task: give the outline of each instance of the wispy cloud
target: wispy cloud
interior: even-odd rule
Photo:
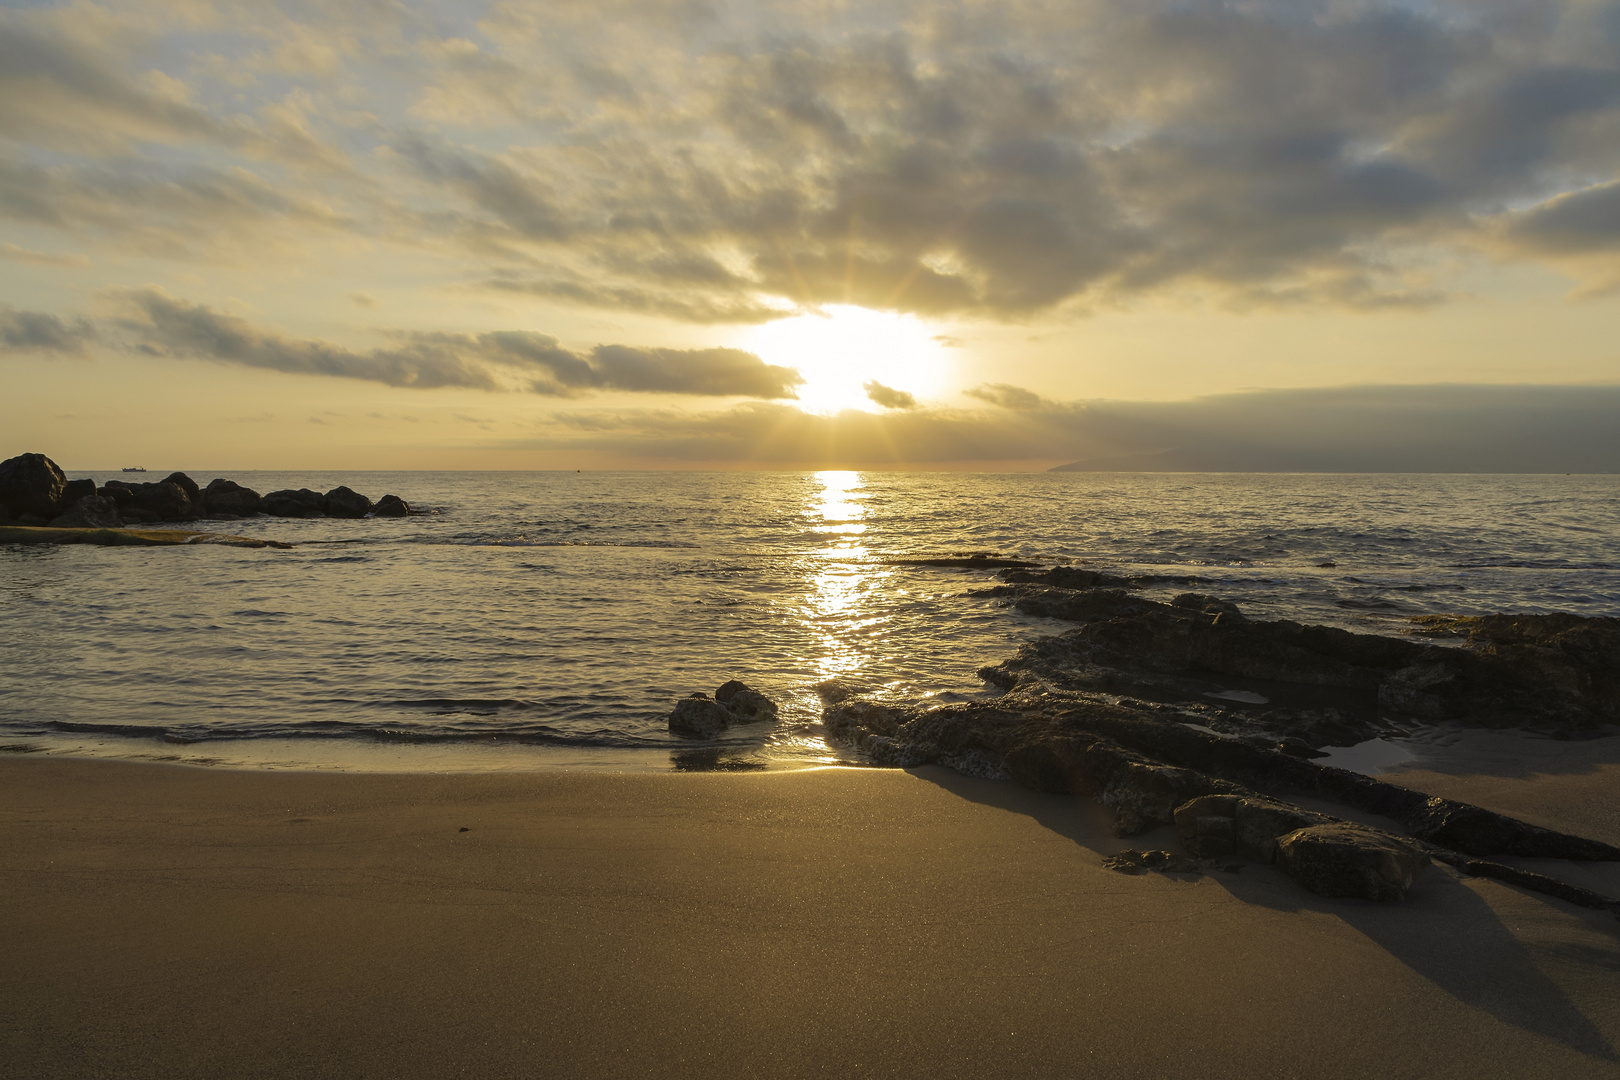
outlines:
[[[201,304],[193,304],[154,287],[113,293],[125,312],[115,323],[134,349],[156,355],[190,357],[284,372],[358,379],[399,387],[427,388],[456,387],[490,390],[520,390],[548,396],[571,397],[595,391],[789,399],[803,380],[793,369],[767,364],[751,353],[731,348],[681,349],[599,345],[584,355],[562,347],[554,337],[524,330],[465,333],[395,331],[388,334],[391,345],[362,351],[321,340],[291,337]]]

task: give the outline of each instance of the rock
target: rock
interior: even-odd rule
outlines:
[[[1164,605],[1116,588],[1067,588],[1049,583],[1056,573],[1009,575],[1036,578],[977,591],[974,595],[1005,599],[1022,612],[1079,623],[1074,630],[1021,645],[1014,658],[979,672],[987,681],[1007,689],[1028,681],[1066,689],[1122,693],[1170,704],[1222,693],[1238,678],[1286,685],[1286,702],[1256,701],[1245,706],[1243,723],[1276,742],[1293,736],[1316,748],[1324,738],[1365,740],[1394,725],[1445,720],[1491,727],[1520,726],[1561,733],[1591,731],[1620,721],[1620,619],[1562,614],[1427,618],[1417,628],[1424,634],[1468,635],[1463,648],[1292,622],[1245,619],[1231,603],[1189,592]],[[1324,720],[1323,730],[1311,730],[1312,717]]]
[[[726,706],[702,693],[695,693],[689,697],[678,701],[668,719],[668,730],[674,733],[691,737],[711,738],[727,730],[735,716]]]
[[[1124,849],[1114,856],[1104,859],[1102,863],[1104,868],[1127,874],[1137,874],[1144,870],[1152,870],[1164,873],[1202,873],[1205,868],[1201,863],[1193,859],[1164,850],[1148,850]]]
[[[120,481],[109,481],[99,490],[98,494],[115,502],[121,517],[127,522],[142,522],[194,520],[204,515],[201,506],[192,502],[184,490],[177,484],[167,480],[157,483],[130,484]]]
[[[201,504],[201,491],[197,483],[187,475],[181,472],[174,472],[167,477],[161,482],[173,484],[178,487],[185,493],[188,500],[195,504]]]
[[[31,515],[47,521],[62,509],[62,500],[67,481],[62,471],[51,459],[40,453],[25,453],[0,462],[0,502],[15,516]]]
[[[1303,828],[1281,837],[1277,842],[1278,864],[1308,890],[1321,896],[1361,898],[1385,903],[1404,899],[1416,875],[1430,863],[1428,854],[1393,835],[1362,826],[1342,822]]]
[[[324,497],[325,511],[330,517],[345,518],[362,518],[371,513],[373,508],[372,501],[367,497],[354,491],[346,486],[339,486],[326,493]]]
[[[245,516],[258,512],[261,501],[261,495],[256,491],[224,478],[215,478],[202,493],[202,502],[210,514],[227,514]]]
[[[387,494],[377,501],[372,510],[375,517],[406,517],[412,512],[407,502],[396,495]]]
[[[736,680],[730,680],[717,689],[714,696],[716,700],[723,704],[742,722],[774,721],[778,715],[778,706],[763,694]]]
[[[306,489],[284,489],[263,495],[259,507],[260,512],[276,516],[302,518],[326,516],[326,503],[324,494]]]
[[[1278,838],[1303,828],[1333,823],[1336,819],[1258,796],[1210,795],[1191,800],[1176,808],[1173,817],[1184,848],[1192,855],[1202,857],[1232,854],[1266,864],[1275,862]]]
[[[81,497],[65,512],[50,521],[49,526],[56,528],[119,528],[124,525],[113,500],[94,494]]]
[[[93,479],[86,478],[67,482],[64,488],[60,504],[64,512],[75,505],[83,497],[96,495],[96,485]]]

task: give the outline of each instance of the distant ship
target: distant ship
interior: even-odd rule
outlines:
[[[147,471],[147,469],[143,467],[124,467],[121,471],[125,473],[143,473]]]

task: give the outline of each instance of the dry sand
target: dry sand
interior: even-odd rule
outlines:
[[[931,769],[723,775],[537,773],[432,776],[246,772],[65,759],[0,760],[0,1075],[7,1077],[800,1077],[1620,1077],[1620,921],[1500,884],[1429,870],[1404,905],[1322,900],[1263,867],[1200,878],[1115,875],[1098,864],[1120,847],[1099,807]],[[1535,775],[1473,777],[1484,788],[1506,784],[1545,821],[1620,843],[1616,766],[1564,768],[1538,803]],[[1604,809],[1601,822],[1560,819],[1559,805]],[[1430,771],[1466,797],[1470,776]],[[1168,847],[1163,832],[1130,841]]]

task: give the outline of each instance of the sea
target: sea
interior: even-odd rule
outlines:
[[[1620,616],[1620,477],[1608,475],[1436,475],[777,472],[226,472],[184,469],[202,484],[221,474],[259,491],[348,486],[374,498],[397,493],[418,512],[405,519],[252,519],[191,526],[291,543],[292,548],[0,546],[0,751],[144,759],[240,768],[438,771],[535,769],[744,770],[857,763],[858,754],[825,741],[817,686],[833,680],[874,699],[930,703],[991,696],[975,671],[1010,656],[1021,643],[1068,627],[972,594],[996,582],[991,569],[917,565],[907,560],[980,554],[1133,573],[1199,576],[1197,591],[1235,601],[1247,614],[1398,635],[1420,613],[1559,612]],[[776,723],[740,725],[712,743],[672,736],[665,721],[677,699],[739,678],[779,702]],[[1164,584],[1143,592],[1165,600],[1189,586]],[[69,477],[125,478],[110,470]]]

